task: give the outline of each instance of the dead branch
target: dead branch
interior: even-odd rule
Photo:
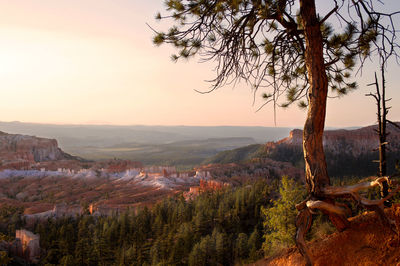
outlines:
[[[387,176],[383,177],[379,177],[373,181],[360,183],[355,185],[339,187],[329,186],[323,189],[323,194],[328,197],[332,198],[336,198],[350,195],[358,199],[359,197],[357,193],[358,191],[363,190],[377,186],[382,186],[383,181],[384,182],[388,182],[388,177]]]

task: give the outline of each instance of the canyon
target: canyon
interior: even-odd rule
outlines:
[[[74,216],[88,211],[89,206],[93,214],[111,215],[130,208],[137,208],[151,205],[165,197],[181,193],[188,199],[196,197],[204,191],[217,190],[227,186],[237,185],[252,179],[261,178],[273,180],[283,174],[288,174],[301,178],[302,170],[296,168],[285,162],[277,162],[269,159],[257,160],[248,163],[216,164],[202,165],[186,171],[179,171],[173,166],[146,166],[139,162],[135,161],[117,159],[93,161],[87,160],[67,154],[58,147],[56,140],[23,135],[2,133],[0,139],[2,150],[0,157],[1,164],[0,173],[0,206],[8,205],[23,207],[26,220],[45,219],[51,217]]]
[[[138,213],[144,206],[150,207],[168,197],[178,195],[181,200],[189,204],[203,193],[207,196],[218,191],[234,191],[243,187],[247,189],[250,183],[261,179],[267,184],[275,184],[281,176],[286,175],[298,180],[303,180],[302,151],[302,131],[294,129],[290,132],[289,136],[278,141],[262,144],[252,156],[244,156],[245,160],[238,160],[228,163],[211,163],[200,165],[188,170],[179,170],[174,166],[146,165],[138,161],[114,159],[91,161],[65,153],[58,145],[56,140],[16,134],[1,133],[0,142],[2,149],[0,155],[1,166],[0,171],[0,207],[17,207],[27,228],[33,228],[35,224],[44,223],[51,218],[83,217],[79,215],[92,215],[98,218],[88,217],[94,220],[105,218],[100,216],[114,216],[129,210]],[[342,169],[348,164],[355,170],[353,160],[357,160],[364,166],[364,160],[369,159],[378,145],[378,139],[373,126],[351,130],[326,131],[324,138],[324,145],[329,165]],[[39,236],[24,230],[17,230],[15,242],[0,242],[0,249],[32,262],[38,260]],[[399,150],[400,130],[390,126],[388,142],[392,153]],[[277,192],[270,192],[271,199],[277,197]],[[302,260],[296,255],[295,260]]]
[[[248,160],[228,163],[212,163],[198,166],[189,170],[179,171],[175,166],[145,166],[142,162],[117,159],[90,161],[68,154],[59,148],[56,140],[16,134],[0,133],[0,205],[22,206],[27,218],[55,217],[65,215],[75,215],[88,210],[89,206],[98,213],[110,214],[130,208],[138,208],[142,206],[150,206],[165,197],[181,193],[188,199],[195,197],[205,191],[222,189],[227,186],[235,186],[259,178],[272,181],[284,175],[300,180],[303,176],[302,141],[302,130],[295,129],[291,131],[288,137],[261,145],[263,152]],[[324,135],[324,146],[332,174],[341,171],[354,172],[353,162],[363,165],[362,169],[372,169],[372,174],[376,166],[371,159],[378,144],[378,139],[373,126],[350,130],[327,130]],[[389,126],[388,144],[391,153],[400,151],[400,130],[393,126]],[[345,166],[348,161],[353,164],[349,167]]]

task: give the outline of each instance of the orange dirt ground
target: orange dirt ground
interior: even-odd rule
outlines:
[[[336,232],[323,239],[315,240],[307,244],[311,254],[314,266],[336,265],[400,265],[400,235],[393,232],[391,229],[383,227],[380,220],[374,212],[369,212],[350,219],[352,225],[346,230],[342,232]],[[305,261],[296,248],[293,248],[271,259],[264,259],[250,265],[258,266],[271,265],[283,266],[284,265],[305,265]],[[395,221],[399,232],[400,228],[400,204],[397,204],[386,210],[387,215]]]

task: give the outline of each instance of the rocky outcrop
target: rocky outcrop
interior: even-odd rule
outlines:
[[[377,126],[370,126],[351,130],[328,130],[324,132],[323,143],[329,175],[334,177],[357,176],[361,177],[364,176],[376,175],[378,170],[378,164],[376,163],[379,158],[378,149],[379,142],[376,130]],[[289,162],[293,165],[304,169],[304,163],[302,141],[302,130],[294,129],[288,137],[276,142],[270,142],[265,145],[265,156],[277,161]],[[388,174],[394,174],[396,171],[397,160],[400,159],[400,129],[392,125],[387,125],[387,131],[389,134],[387,138],[387,144],[386,157]]]
[[[210,192],[222,190],[223,188],[231,186],[230,185],[230,183],[223,182],[216,180],[210,180],[200,179],[199,186],[190,187],[189,191],[183,193],[183,197],[184,196],[186,200],[193,199],[202,193],[206,192]]]
[[[18,257],[24,259],[25,261],[22,265],[27,265],[32,263],[36,265],[39,261],[40,257],[40,236],[31,232],[27,230],[22,229],[20,230],[16,230],[15,240],[11,242],[0,241],[0,251],[5,251],[13,257]]]
[[[37,263],[40,257],[40,236],[29,231],[25,230],[16,230],[16,239],[19,239],[22,245],[22,252],[23,256],[28,262]]]
[[[56,140],[16,134],[8,134],[0,131],[0,169],[27,169],[30,165],[38,162],[62,160],[75,158],[74,157],[64,152],[59,148]]]

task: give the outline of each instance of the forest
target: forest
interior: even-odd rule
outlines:
[[[390,107],[386,107],[384,72],[393,65],[390,59],[399,62],[400,54],[396,16],[400,13],[392,2],[390,7],[384,5],[384,1],[366,0],[317,1],[313,0],[240,0],[236,1],[218,0],[166,0],[162,11],[154,16],[163,25],[153,26],[146,22],[153,35],[153,45],[167,44],[175,48],[175,53],[170,56],[174,62],[196,57],[202,62],[210,62],[214,64],[209,90],[193,90],[205,94],[227,86],[243,83],[251,89],[254,104],[257,97],[263,99],[257,111],[269,103],[272,107],[271,115],[276,126],[277,109],[295,105],[307,111],[298,151],[283,149],[269,156],[274,159],[281,159],[305,169],[303,183],[285,176],[267,181],[261,177],[258,181],[206,192],[193,199],[185,199],[182,194],[176,194],[150,206],[132,209],[111,216],[95,216],[87,212],[74,217],[40,220],[31,225],[24,220],[23,209],[5,206],[0,211],[0,244],[12,240],[15,229],[24,227],[39,235],[41,248],[40,265],[240,265],[255,261],[262,257],[274,255],[295,244],[306,265],[314,265],[315,259],[306,242],[334,231],[348,233],[352,228],[353,216],[372,209],[380,220],[380,235],[385,229],[392,230],[390,237],[398,239],[399,221],[393,220],[388,208],[398,201],[399,183],[387,168],[396,169],[396,154],[388,155],[391,159],[386,161],[386,147],[389,143],[386,116]],[[379,142],[379,167],[377,177],[362,179],[362,175],[368,175],[374,169],[362,162],[374,160],[373,156],[357,157],[353,161],[346,155],[324,152],[324,134],[328,100],[334,97],[341,97],[357,89],[361,83],[358,75],[369,61],[378,62],[381,73],[381,82],[375,77],[376,94],[368,93],[376,100]],[[0,264],[20,265],[24,262],[1,251]],[[123,143],[105,150],[137,149],[136,144]],[[198,162],[186,155],[183,161],[173,160],[167,163],[184,165]],[[328,263],[332,253],[339,254],[340,244],[326,252]],[[255,145],[242,152],[256,155],[259,151]],[[232,160],[250,160],[239,153],[231,155]],[[357,178],[335,179],[335,176],[348,176],[351,171]],[[180,81],[185,74],[178,72],[170,77]],[[375,256],[366,263],[381,263],[381,258]],[[165,122],[169,114],[161,109],[156,113],[166,115],[160,120]],[[369,249],[366,253],[376,250],[365,244],[361,249]],[[166,150],[182,149],[179,143]],[[347,113],[355,112],[356,106],[350,106]],[[150,156],[159,159],[160,151]],[[209,108],[203,106],[203,118]],[[361,174],[352,172],[354,168],[361,170]],[[387,250],[386,246],[379,249],[382,253]],[[140,115],[144,116],[146,112],[139,110]],[[163,78],[158,80],[166,83],[167,79]],[[185,86],[194,86],[192,81]],[[182,116],[186,110],[177,113]],[[207,142],[211,148],[216,145]],[[378,85],[382,86],[382,96]]]
[[[296,214],[294,204],[304,194],[300,184],[286,177],[280,183],[276,180],[269,183],[262,180],[234,188],[227,188],[221,191],[203,193],[193,200],[186,201],[181,194],[166,199],[149,208],[145,207],[137,210],[129,210],[119,215],[98,217],[87,214],[75,217],[68,217],[37,222],[31,229],[40,235],[40,244],[42,251],[40,265],[229,265],[254,261],[262,257],[265,250],[269,252],[279,239],[290,238],[287,244],[293,244],[291,234],[294,229],[293,221]],[[3,207],[1,211],[1,236],[3,240],[12,240],[15,235],[15,229],[25,224],[21,216],[23,209],[16,210],[9,207]],[[23,261],[14,258],[9,265],[23,265]],[[279,219],[279,212],[283,212],[287,215],[285,224]],[[266,223],[266,217],[272,213],[276,221]],[[290,230],[283,234],[278,230],[279,226]],[[268,232],[271,237],[264,238],[264,232]],[[280,195],[276,192],[280,189]]]
[[[181,194],[170,197],[149,208],[132,209],[115,216],[93,216],[88,213],[84,215],[38,221],[29,229],[40,235],[41,256],[39,265],[230,265],[250,263],[263,257],[276,254],[294,245],[295,219],[297,212],[294,205],[305,198],[306,192],[302,184],[285,176],[280,181],[276,179],[269,182],[262,180],[236,187],[229,187],[219,191],[203,193],[193,200],[185,200]],[[3,207],[0,211],[0,240],[12,241],[15,236],[15,229],[27,226],[23,218],[21,208]],[[325,216],[318,214],[307,240],[320,239],[333,232],[334,228]],[[2,263],[6,262],[10,265],[26,265],[24,261],[18,258],[9,258],[3,253]],[[373,198],[377,191],[369,190],[367,197]],[[350,206],[355,214],[360,212],[355,204]],[[347,184],[359,182],[355,178],[346,180]],[[335,180],[338,184],[344,180]]]

